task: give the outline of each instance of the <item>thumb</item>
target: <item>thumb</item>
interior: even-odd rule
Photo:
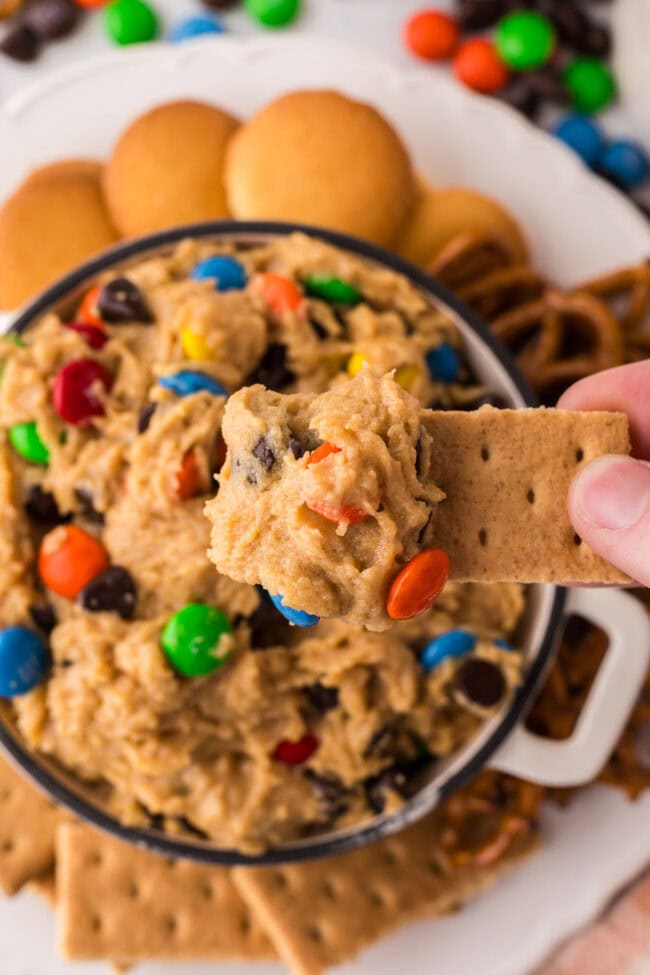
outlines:
[[[619,455],[607,455],[594,460],[576,475],[569,494],[568,504],[571,521],[578,535],[596,552],[643,585],[650,586],[650,463]]]

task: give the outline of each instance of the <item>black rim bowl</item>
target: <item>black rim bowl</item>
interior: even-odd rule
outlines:
[[[7,715],[6,705],[2,706],[0,725],[0,744],[15,764],[31,778],[49,797],[102,830],[132,844],[172,857],[223,865],[268,865],[294,862],[340,854],[370,843],[402,829],[428,812],[439,802],[475,776],[487,763],[524,715],[552,657],[559,636],[566,596],[566,590],[554,586],[547,626],[536,655],[524,679],[492,733],[464,764],[439,787],[433,782],[416,794],[394,813],[321,839],[317,836],[273,849],[258,855],[246,855],[231,849],[220,849],[201,839],[177,838],[156,829],[125,826],[97,805],[84,785],[45,757],[41,759],[22,742]],[[400,273],[448,307],[451,313],[466,323],[504,368],[527,406],[536,406],[537,402],[507,351],[494,337],[482,320],[439,282],[408,262],[365,241],[332,231],[293,223],[246,221],[221,221],[188,225],[117,245],[60,279],[22,310],[11,326],[11,332],[22,333],[42,315],[106,270],[158,250],[162,251],[185,238],[264,238],[301,232],[358,255]]]

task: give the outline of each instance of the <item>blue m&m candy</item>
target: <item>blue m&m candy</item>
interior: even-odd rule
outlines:
[[[429,642],[422,652],[420,659],[420,664],[426,672],[431,672],[442,663],[445,659],[462,657],[473,650],[476,644],[476,637],[468,631],[460,629],[455,629],[441,635]]]
[[[646,182],[650,175],[650,160],[644,148],[637,141],[620,139],[612,142],[604,148],[598,160],[599,168],[608,176],[625,189],[633,189]]]
[[[284,604],[282,595],[277,596],[269,594],[271,601],[277,610],[291,623],[297,626],[305,628],[312,627],[318,623],[320,618],[318,616],[302,611],[294,609]]]
[[[604,147],[604,138],[599,128],[588,118],[582,115],[569,115],[560,121],[552,130],[554,135],[569,147],[590,167],[595,165]]]
[[[225,32],[225,27],[218,18],[205,15],[198,15],[189,17],[173,26],[169,34],[169,40],[173,43],[180,43],[201,36],[212,34],[221,34]]]
[[[171,391],[182,398],[205,390],[215,396],[228,396],[228,392],[220,382],[211,376],[196,370],[182,370],[176,373],[160,377],[157,383],[162,387]]]
[[[427,366],[431,376],[436,381],[446,383],[452,383],[458,379],[461,369],[461,363],[460,358],[456,350],[448,342],[442,342],[441,344],[427,352],[426,357]]]
[[[495,646],[498,648],[503,649],[508,651],[512,651],[513,649],[512,645],[509,642],[502,638],[498,638],[493,641]]]
[[[0,697],[11,698],[25,694],[39,685],[45,677],[49,666],[49,653],[45,643],[38,633],[26,626],[14,626],[0,630]]]
[[[242,264],[234,258],[223,255],[216,255],[203,260],[194,266],[191,272],[191,277],[196,280],[215,280],[216,291],[242,290],[246,285],[247,279],[245,270]]]

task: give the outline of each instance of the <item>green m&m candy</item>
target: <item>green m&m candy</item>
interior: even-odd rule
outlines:
[[[220,609],[200,603],[190,603],[171,617],[164,628],[161,638],[162,649],[177,672],[188,677],[200,677],[210,673],[222,665],[230,654],[234,645],[231,626],[227,617]]]
[[[111,40],[120,45],[127,45],[146,42],[154,40],[159,32],[159,23],[158,16],[150,5],[142,0],[113,0],[106,7],[104,11],[104,23],[106,31]]]
[[[300,12],[301,0],[245,0],[245,8],[251,17],[264,26],[273,28],[286,26],[294,20]]]
[[[17,453],[30,462],[44,466],[49,463],[50,453],[48,448],[41,439],[34,421],[15,424],[9,428],[8,434],[10,442]]]
[[[596,58],[588,57],[580,57],[572,61],[564,71],[564,82],[571,97],[573,107],[579,112],[590,114],[596,112],[605,107],[614,99],[616,92],[616,85],[614,77],[609,68]]]
[[[495,37],[495,45],[499,55],[506,65],[518,71],[532,70],[542,66],[550,57],[555,46],[555,32],[551,23],[544,15],[531,10],[519,10],[508,15],[499,22]]]
[[[351,305],[358,303],[361,299],[361,293],[357,288],[342,279],[325,275],[315,274],[307,277],[304,282],[307,293],[333,303],[347,304]]]

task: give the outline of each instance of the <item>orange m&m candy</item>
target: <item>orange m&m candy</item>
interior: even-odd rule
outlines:
[[[469,88],[484,94],[492,94],[501,90],[507,85],[510,76],[507,68],[500,58],[494,45],[491,41],[485,38],[479,37],[465,41],[458,50],[453,60],[453,69],[457,78]]]
[[[104,327],[105,323],[99,315],[98,308],[98,303],[101,287],[97,286],[92,288],[87,292],[82,300],[77,313],[77,320],[81,322],[99,327]]]
[[[270,272],[263,272],[256,277],[260,293],[263,299],[270,308],[278,314],[282,314],[289,311],[296,311],[303,302],[303,293],[294,281],[282,275]]]
[[[195,451],[190,449],[183,457],[180,467],[176,473],[176,480],[174,494],[179,500],[187,500],[194,497],[200,492],[202,485],[201,473]]]
[[[441,549],[427,549],[420,553],[404,566],[392,581],[386,603],[386,610],[390,618],[397,620],[405,620],[421,614],[431,607],[444,588],[449,574],[449,556]]]
[[[408,49],[419,58],[432,61],[450,58],[456,49],[460,38],[460,28],[458,22],[444,12],[433,9],[427,9],[414,14],[406,23],[404,30],[404,41]]]
[[[75,598],[88,583],[108,567],[108,558],[106,550],[101,542],[92,535],[74,525],[66,525],[55,528],[43,538],[38,554],[38,572],[45,586],[59,595],[69,598]]]

